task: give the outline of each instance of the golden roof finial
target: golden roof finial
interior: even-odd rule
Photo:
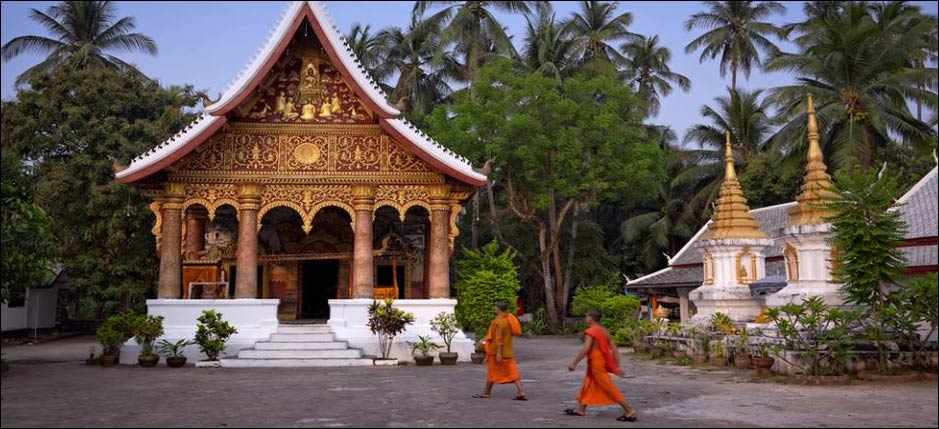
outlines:
[[[825,218],[831,215],[830,211],[823,207],[824,201],[835,197],[830,190],[831,186],[830,176],[826,172],[827,168],[824,162],[824,157],[819,142],[819,134],[812,93],[807,93],[806,97],[807,111],[807,135],[808,143],[806,172],[800,194],[796,198],[798,204],[789,210],[789,225],[821,224],[825,222]]]
[[[742,192],[735,172],[733,152],[731,144],[731,135],[728,130],[725,134],[725,177],[721,185],[715,211],[712,218],[712,222],[703,238],[707,239],[718,238],[768,238],[762,231],[759,224],[749,212],[747,201]]]

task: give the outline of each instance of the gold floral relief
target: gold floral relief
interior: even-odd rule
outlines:
[[[234,207],[238,207],[238,191],[235,185],[229,184],[217,184],[213,185],[203,184],[191,184],[186,187],[185,203],[183,204],[184,210],[193,205],[202,205],[208,212],[209,221],[214,220],[217,209],[222,206],[227,205]]]
[[[381,186],[377,187],[375,199],[375,208],[377,209],[383,206],[388,206],[393,208],[397,211],[402,222],[404,221],[407,211],[412,207],[417,206],[424,207],[429,213],[430,207],[426,187],[418,185],[407,185],[403,186]]]
[[[705,248],[702,253],[703,261],[703,267],[704,281],[705,285],[713,285],[715,280],[714,275],[714,261],[713,257],[710,252]]]
[[[232,169],[256,170],[273,171],[277,169],[281,151],[278,139],[276,135],[254,135],[240,134],[235,136],[235,140],[232,155]]]
[[[362,137],[340,136],[336,143],[337,161],[336,168],[338,172],[353,171],[378,171],[380,166],[380,140],[378,136],[364,136]]]

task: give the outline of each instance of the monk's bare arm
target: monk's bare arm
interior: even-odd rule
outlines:
[[[569,366],[569,370],[573,371],[577,366],[582,359],[587,356],[587,355],[593,346],[593,338],[587,334],[585,337],[584,345],[574,360]]]

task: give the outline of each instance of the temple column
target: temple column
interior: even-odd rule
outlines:
[[[241,185],[239,189],[239,202],[238,213],[239,227],[237,249],[237,276],[235,288],[235,298],[244,298],[253,299],[257,298],[257,267],[258,245],[258,212],[260,208],[260,185]]]
[[[690,319],[689,306],[689,295],[690,289],[686,288],[680,288],[677,290],[679,298],[679,305],[680,321],[683,323]]]
[[[375,187],[366,185],[355,185],[353,189],[353,206],[355,214],[354,225],[354,246],[352,274],[353,283],[352,288],[352,298],[361,298],[374,299],[374,282],[373,237],[373,217],[375,197]]]
[[[205,209],[192,207],[186,213],[186,225],[185,248],[187,255],[191,252],[200,252],[205,250],[205,226],[207,218],[207,212]],[[190,255],[186,258],[192,258]]]
[[[160,265],[158,289],[158,299],[179,299],[181,291],[182,261],[181,237],[182,233],[182,218],[181,213],[185,190],[185,185],[177,183],[166,183],[162,206],[162,227],[160,253]]]
[[[450,202],[450,190],[448,186],[433,186],[428,188],[431,205],[431,229],[429,247],[428,279],[429,283],[429,298],[450,298],[449,273],[449,254]]]

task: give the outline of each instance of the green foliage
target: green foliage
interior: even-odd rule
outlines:
[[[432,330],[440,336],[444,343],[448,354],[451,352],[451,346],[453,338],[459,333],[458,321],[453,313],[441,312],[433,319],[431,321],[430,325]]]
[[[105,324],[99,327],[96,332],[97,339],[102,344],[102,355],[115,356],[120,352],[120,349],[124,342],[122,334],[111,326]]]
[[[232,326],[226,321],[222,319],[222,314],[212,310],[204,310],[198,318],[197,331],[194,338],[195,343],[199,345],[202,352],[206,354],[207,360],[212,361],[218,360],[219,355],[225,351],[225,344],[230,337],[237,333],[237,329]]]
[[[851,344],[854,339],[852,328],[861,318],[861,312],[854,310],[844,310],[837,308],[827,308],[822,298],[813,296],[800,303],[790,303],[780,307],[768,309],[767,315],[776,326],[778,335],[785,340],[789,349],[795,351],[808,362],[807,366],[797,362],[788,362],[801,368],[810,375],[840,375],[846,371],[847,358],[852,349]],[[779,357],[785,360],[784,356],[780,354]]]
[[[179,357],[183,355],[185,347],[196,344],[196,343],[185,338],[174,342],[165,339],[160,341],[159,346],[159,352],[168,356],[169,357]]]
[[[725,352],[725,346],[723,340],[719,339],[720,340],[715,341],[713,345],[710,347],[714,358],[722,358],[726,357]]]
[[[794,200],[798,193],[804,172],[804,166],[803,162],[795,163],[786,163],[782,161],[776,152],[759,153],[747,163],[746,167],[738,175],[740,185],[743,193],[747,199],[749,208],[753,209],[786,203]]]
[[[30,183],[32,201],[43,208],[55,222],[58,245],[52,259],[62,262],[69,275],[73,292],[94,304],[98,311],[93,317],[123,309],[140,307],[153,288],[157,275],[154,238],[150,232],[154,217],[147,207],[150,200],[138,189],[114,183],[114,168],[158,144],[190,122],[194,115],[182,109],[195,104],[196,98],[190,87],[161,88],[155,81],[104,69],[63,66],[30,82],[30,88],[18,92],[15,100],[3,103],[1,140],[4,157],[4,178],[11,163],[24,171],[24,183]]]
[[[411,352],[416,356],[425,357],[429,356],[432,352],[440,348],[440,346],[436,344],[428,337],[418,335],[418,341],[410,343]]]
[[[881,316],[885,329],[893,334],[891,338],[902,347],[916,353],[915,366],[925,370],[933,369],[934,365],[929,354],[929,340],[939,328],[939,286],[935,272],[926,275],[913,278],[896,287],[888,296],[883,307]],[[925,333],[921,332],[921,328],[926,328]]]
[[[142,350],[140,354],[144,356],[154,356],[153,345],[157,338],[163,335],[164,331],[163,324],[164,316],[141,316],[138,321],[134,329],[134,336],[137,343],[142,346]]]
[[[730,334],[734,328],[733,323],[729,316],[725,313],[721,312],[715,312],[710,319],[710,328],[715,331],[725,334]]]
[[[383,301],[373,301],[368,308],[368,318],[367,325],[373,334],[379,337],[380,348],[383,359],[389,359],[392,344],[395,337],[406,330],[407,326],[413,324],[415,320],[415,316],[400,309],[394,308],[392,299],[386,299]]]
[[[521,288],[514,260],[516,254],[511,248],[500,251],[498,243],[494,241],[477,250],[463,249],[462,256],[456,262],[457,280],[454,286],[457,293],[458,303],[456,307],[456,316],[462,326],[468,326],[479,336],[484,335],[491,320],[495,317],[494,304],[501,300],[508,305],[508,312],[515,313],[518,293]]]
[[[627,320],[634,319],[640,307],[639,300],[634,296],[621,294],[614,279],[602,285],[587,287],[581,287],[575,290],[570,314],[582,316],[592,309],[598,309],[603,315],[601,322],[607,329],[612,331],[624,325]]]
[[[690,357],[686,356],[682,356],[678,358],[677,358],[675,362],[676,365],[681,366],[689,366],[692,364],[692,360]]]
[[[124,312],[110,316],[98,329],[97,337],[102,346],[102,354],[107,355],[118,355],[123,344],[128,340],[134,336],[137,328],[145,317],[131,312]]]

